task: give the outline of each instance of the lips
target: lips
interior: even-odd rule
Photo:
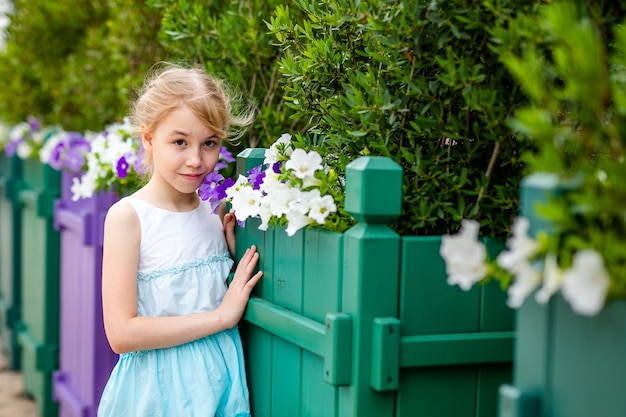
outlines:
[[[182,178],[188,181],[193,182],[200,180],[203,178],[203,174],[197,173],[199,174],[180,174]]]

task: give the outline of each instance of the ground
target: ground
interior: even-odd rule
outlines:
[[[23,395],[22,388],[22,377],[20,373],[15,371],[10,370],[6,358],[0,353],[0,417],[39,417],[35,402]]]

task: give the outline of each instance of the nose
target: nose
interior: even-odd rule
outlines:
[[[199,150],[196,150],[190,149],[188,154],[187,157],[186,165],[192,167],[196,167],[200,165],[202,160]]]

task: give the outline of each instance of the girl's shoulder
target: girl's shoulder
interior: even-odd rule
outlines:
[[[130,202],[128,197],[124,197],[113,204],[108,210],[106,216],[106,223],[113,223],[125,225],[129,225],[138,224],[138,218],[137,213],[135,209]]]

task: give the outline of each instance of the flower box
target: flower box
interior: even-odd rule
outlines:
[[[255,243],[260,253],[260,267],[264,275],[248,305],[242,325],[253,416],[270,417],[336,417],[468,416],[497,416],[498,386],[510,380],[514,336],[512,311],[505,306],[505,297],[496,283],[465,292],[447,285],[445,266],[439,254],[441,236],[405,237],[398,235],[385,225],[399,214],[400,206],[401,169],[388,158],[363,157],[348,165],[345,208],[359,222],[343,234],[314,228],[304,229],[289,237],[282,226],[260,232],[258,219],[248,220],[244,229],[238,229],[238,251]],[[242,152],[238,158],[238,172],[245,172],[262,162],[259,150]]]
[[[37,403],[39,414],[48,417],[55,417],[57,413],[57,406],[52,399],[52,373],[58,366],[59,332],[59,284],[60,254],[59,233],[55,230],[53,218],[54,202],[60,195],[60,173],[34,159],[25,159],[23,163],[23,184],[19,192],[19,201],[21,205],[21,248],[22,252],[21,269],[22,309],[20,319],[16,326],[19,344],[22,352],[21,365],[25,393],[34,398]]]
[[[21,285],[20,281],[21,271],[21,213],[17,195],[19,188],[22,172],[22,162],[17,156],[9,157],[4,154],[0,154],[0,336],[2,340],[2,353],[8,358],[9,366],[13,369],[20,369],[20,350],[17,341],[17,334],[14,330],[16,322],[19,318],[21,301]]]
[[[55,204],[54,221],[55,227],[60,233],[61,256],[60,269],[60,337],[59,368],[53,374],[53,399],[59,403],[59,415],[63,417],[84,416],[95,416],[100,396],[112,369],[118,357],[110,348],[105,335],[102,315],[101,292],[101,275],[104,220],[107,210],[118,198],[113,192],[101,192],[92,197],[73,201],[71,188],[73,179],[79,176],[68,171],[62,171],[61,186],[61,197]]]

